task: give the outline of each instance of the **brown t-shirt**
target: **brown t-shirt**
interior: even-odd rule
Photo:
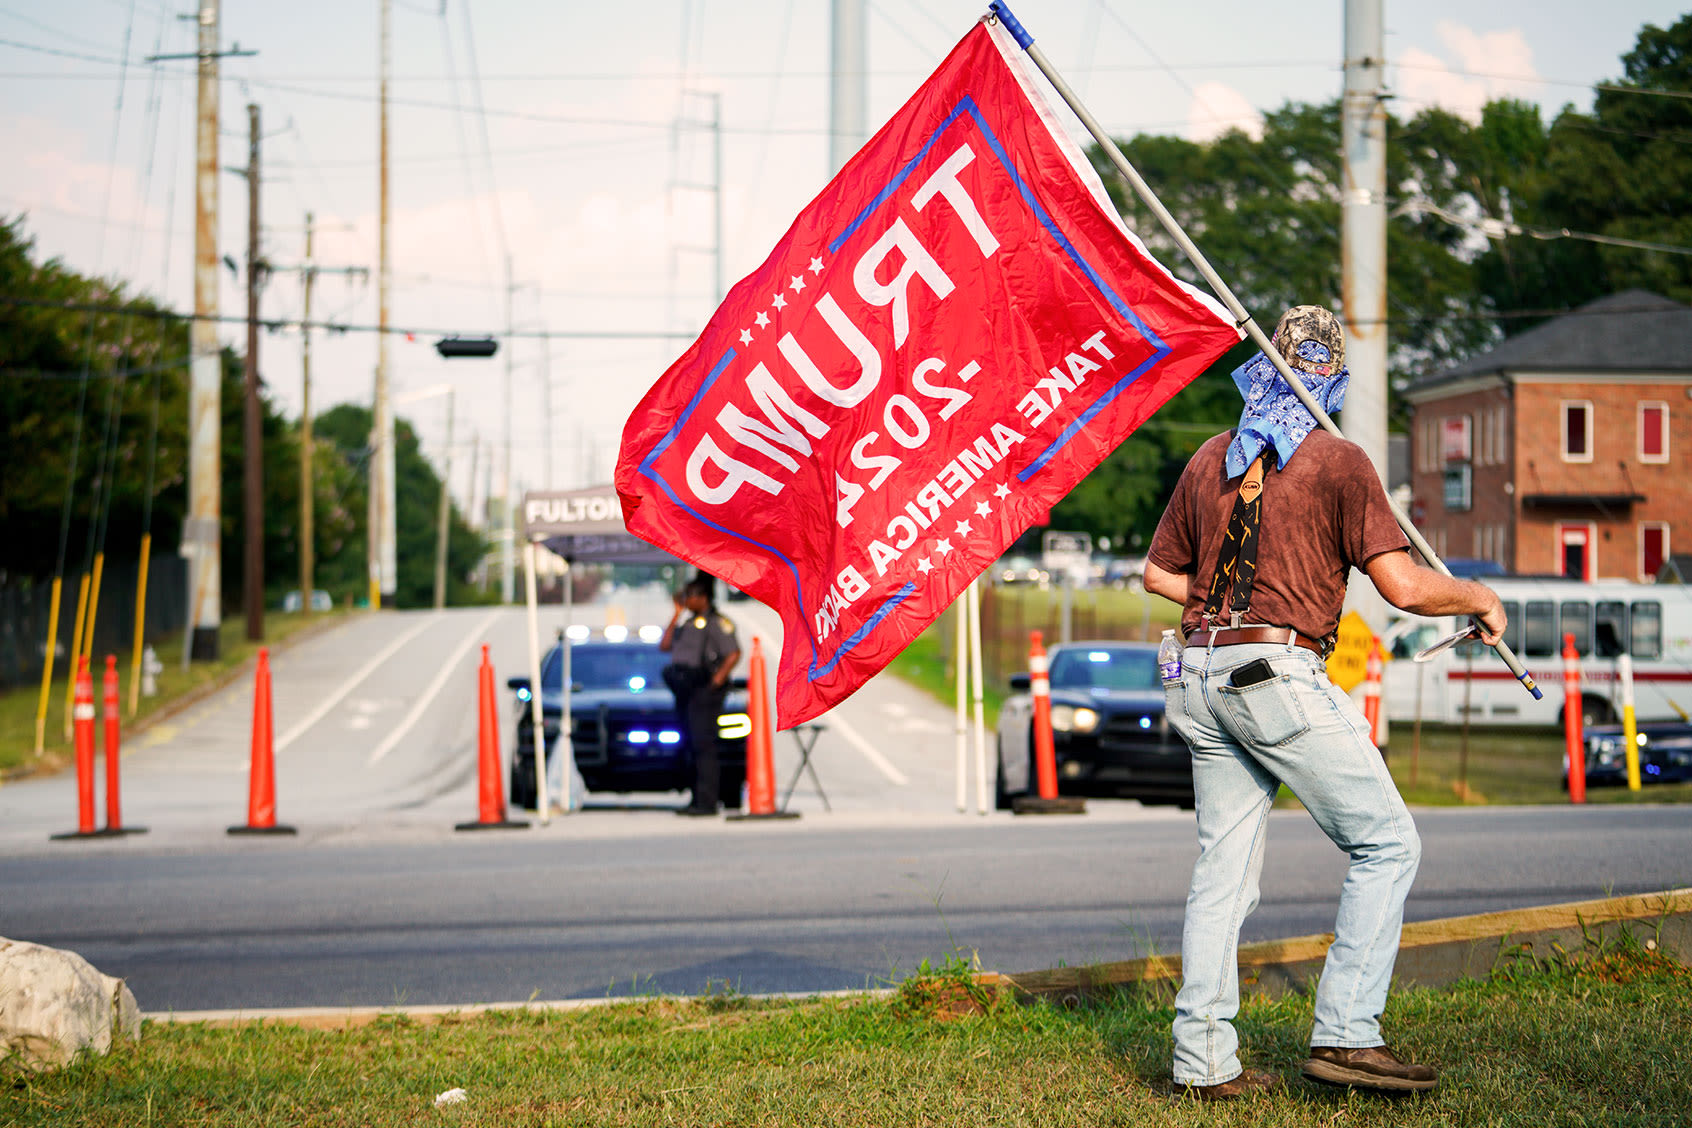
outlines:
[[[1381,553],[1408,548],[1410,543],[1395,521],[1376,470],[1358,445],[1318,429],[1304,440],[1285,468],[1268,472],[1264,482],[1255,584],[1244,622],[1291,627],[1312,638],[1323,639],[1335,630],[1342,608],[1348,573]],[[1167,571],[1192,577],[1182,620],[1183,634],[1197,629],[1241,479],[1227,480],[1224,460],[1232,432],[1212,437],[1198,450],[1185,468],[1151,542],[1147,558]],[[1228,596],[1218,620],[1226,626],[1232,596]]]

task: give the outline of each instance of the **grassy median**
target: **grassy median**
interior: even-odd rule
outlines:
[[[323,628],[356,612],[337,611],[317,613],[266,612],[264,644],[247,642],[243,616],[228,616],[219,624],[220,653],[217,661],[193,663],[186,672],[181,668],[181,636],[161,641],[154,647],[163,670],[158,676],[158,694],[141,698],[137,715],[132,719],[128,713],[132,654],[117,655],[126,733],[145,724],[153,716],[172,709],[188,697],[218,685],[255,656],[260,644],[275,648],[308,629]],[[68,677],[65,658],[60,660],[50,693],[43,755],[35,755],[35,729],[40,700],[39,682],[0,693],[0,777],[37,771],[56,771],[69,764],[75,748],[65,732]],[[104,653],[92,663],[96,709],[101,710]],[[102,746],[103,731],[97,730],[96,747]]]
[[[1127,995],[1072,1010],[987,998],[979,1012],[953,1015],[967,979],[958,969],[912,976],[892,995],[774,1003],[721,994],[697,1000],[656,999],[570,1012],[501,1012],[424,1024],[397,1016],[353,1029],[328,1031],[254,1024],[225,1028],[147,1024],[141,1042],[54,1074],[16,1077],[0,1088],[0,1123],[11,1125],[288,1125],[292,1126],[741,1125],[1158,1125],[1247,1124],[1260,1126],[1675,1125],[1692,1120],[1692,978],[1687,968],[1625,938],[1552,964],[1512,964],[1486,981],[1394,993],[1384,1020],[1393,1045],[1443,1071],[1439,1090],[1419,1097],[1390,1097],[1319,1086],[1297,1077],[1311,1018],[1308,997],[1247,1001],[1239,1021],[1248,1063],[1284,1076],[1282,1093],[1224,1106],[1198,1106],[1172,1097],[1167,1079],[1171,1010],[1166,999]],[[464,1102],[437,1109],[435,1096],[461,1087]]]

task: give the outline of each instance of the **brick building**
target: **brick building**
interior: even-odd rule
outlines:
[[[1495,349],[1411,386],[1411,515],[1441,557],[1469,557],[1499,562],[1510,573],[1638,580],[1652,579],[1673,550],[1692,547],[1692,373],[1692,307],[1636,289],[1603,298],[1503,342]]]

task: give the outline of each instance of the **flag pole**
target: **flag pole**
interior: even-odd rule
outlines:
[[[1291,389],[1324,430],[1343,438],[1342,432],[1291,369],[1256,322],[1185,231],[1053,66],[1003,0],[994,0],[989,6],[990,15],[1001,23],[1080,120],[1105,154],[1208,284],[1244,332],[1275,366]],[[1389,493],[1387,500],[1395,519],[1410,541],[1435,570],[1448,577],[1452,574]],[[1544,696],[1529,672],[1503,639],[1493,646],[1510,670],[1536,700]]]

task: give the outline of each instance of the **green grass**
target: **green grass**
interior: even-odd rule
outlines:
[[[955,1017],[943,991],[907,986],[890,996],[766,1003],[729,995],[689,1001],[656,999],[573,1012],[502,1012],[425,1024],[394,1016],[357,1029],[326,1031],[279,1025],[220,1028],[147,1024],[140,1042],[58,1072],[0,1082],[0,1123],[19,1126],[276,1125],[298,1126],[757,1125],[777,1126],[1216,1125],[1444,1128],[1451,1126],[1675,1125],[1692,1116],[1692,979],[1685,968],[1633,944],[1549,966],[1511,965],[1506,974],[1445,989],[1394,992],[1384,1019],[1390,1042],[1409,1056],[1441,1068],[1440,1089],[1421,1096],[1390,1097],[1319,1086],[1298,1078],[1311,1020],[1309,997],[1247,1000],[1238,1021],[1246,1064],[1282,1075],[1282,1092],[1227,1105],[1200,1106],[1171,1096],[1168,1081],[1171,1009],[1166,1001],[1125,995],[1072,1010],[993,1001],[981,1012]],[[436,1110],[434,1096],[455,1087],[468,1090],[467,1102]],[[946,973],[925,986],[948,987]]]
[[[36,757],[34,745],[39,700],[39,681],[0,693],[0,773],[59,770],[71,760],[74,751],[72,742],[64,736],[65,702],[69,676],[62,658],[50,694],[43,756]],[[217,682],[256,654],[259,645],[245,640],[245,617],[237,616],[224,619],[220,627],[220,657],[217,661],[193,663],[185,674],[181,667],[181,637],[164,640],[154,647],[164,669],[158,678],[158,695],[141,698],[137,718],[131,719],[127,713],[130,688],[131,654],[117,655],[125,731],[178,702],[182,697]],[[343,618],[348,612],[339,610],[317,614],[266,612],[264,644],[273,648],[309,626]],[[104,654],[93,660],[95,708],[101,710]],[[102,746],[103,730],[97,729],[97,747]]]
[[[1561,783],[1564,738],[1560,728],[1470,728],[1466,769],[1462,753],[1463,738],[1460,727],[1423,725],[1417,753],[1413,724],[1395,722],[1390,729],[1387,757],[1389,768],[1407,803],[1447,806],[1464,803],[1536,804],[1569,802]],[[1632,793],[1625,787],[1588,787],[1588,803],[1678,803],[1692,801],[1692,784],[1652,784]]]

